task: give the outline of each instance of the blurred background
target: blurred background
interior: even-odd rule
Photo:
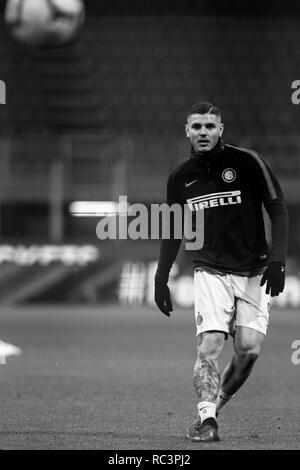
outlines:
[[[300,307],[300,134],[300,107],[292,103],[292,82],[300,78],[300,61],[298,47],[300,40],[300,5],[297,1],[283,2],[187,0],[113,0],[85,0],[85,22],[72,43],[62,47],[44,48],[30,46],[14,39],[4,20],[5,1],[1,1],[0,48],[0,78],[6,85],[6,104],[0,104],[0,305],[15,305],[47,303],[149,305],[153,302],[153,275],[159,250],[159,240],[98,240],[95,229],[101,216],[74,216],[74,202],[118,202],[119,195],[127,195],[129,204],[142,203],[148,205],[165,201],[167,174],[188,156],[189,146],[184,133],[186,111],[197,101],[211,101],[221,108],[225,127],[224,142],[256,149],[266,160],[280,181],[288,203],[291,222],[286,292],[275,302],[281,306]],[[193,304],[192,270],[189,261],[182,252],[173,271],[172,285],[175,303],[179,306],[191,308]]]

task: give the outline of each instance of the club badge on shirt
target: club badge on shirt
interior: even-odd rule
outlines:
[[[226,168],[222,173],[222,178],[225,182],[229,183],[233,182],[236,178],[236,172],[235,170],[231,168]]]

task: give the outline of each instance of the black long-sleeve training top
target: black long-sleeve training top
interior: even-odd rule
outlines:
[[[169,206],[177,202],[183,208],[186,204],[193,213],[193,224],[195,224],[196,211],[204,211],[204,240],[202,248],[194,252],[194,267],[214,273],[232,273],[247,276],[253,276],[261,273],[266,265],[275,260],[285,265],[287,247],[288,229],[288,213],[280,185],[265,161],[254,151],[223,143],[220,139],[217,145],[209,153],[197,154],[192,147],[190,158],[177,167],[169,177],[167,188],[167,202]],[[171,217],[171,239],[162,239],[157,271],[167,277],[179,249],[182,238],[174,238],[174,221]],[[264,205],[271,219],[272,231],[272,249],[267,246],[262,206]],[[197,230],[203,230],[203,222],[200,227],[192,227]]]

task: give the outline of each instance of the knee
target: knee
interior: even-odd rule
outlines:
[[[249,364],[253,364],[257,360],[259,356],[260,350],[261,349],[259,345],[245,344],[243,344],[236,348],[236,353],[239,359]]]
[[[197,354],[198,360],[217,360],[223,348],[224,342],[224,334],[220,332],[207,332],[199,335],[198,339],[197,350]]]
[[[250,328],[242,327],[237,327],[237,330],[234,342],[234,349],[237,356],[240,364],[253,365],[259,356],[264,339],[264,335],[260,332]]]

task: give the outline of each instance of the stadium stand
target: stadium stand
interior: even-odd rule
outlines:
[[[36,173],[38,179],[43,171],[46,178],[49,173],[49,161],[57,158],[58,143],[43,146],[43,152],[37,151],[37,143],[29,138],[32,134],[48,136],[50,143],[54,135],[69,135],[78,142],[83,152],[75,152],[73,175],[78,174],[80,168],[87,167],[85,153],[91,155],[92,144],[84,150],[84,139],[80,144],[78,134],[94,134],[93,140],[99,143],[92,148],[94,164],[103,159],[107,142],[127,141],[127,150],[118,157],[127,160],[130,180],[139,179],[144,190],[136,195],[148,200],[153,193],[143,177],[150,167],[159,171],[153,181],[161,180],[182,156],[183,123],[188,106],[196,100],[208,99],[219,104],[223,112],[226,128],[226,139],[235,143],[257,147],[273,166],[288,176],[299,171],[298,144],[292,134],[298,110],[291,104],[289,86],[294,76],[293,70],[294,64],[286,59],[299,35],[296,22],[282,18],[276,22],[265,19],[234,19],[182,17],[131,17],[121,18],[115,17],[89,18],[85,30],[76,44],[71,47],[47,51],[28,50],[13,42],[2,32],[1,50],[4,66],[4,77],[10,85],[9,104],[1,112],[3,126],[19,138],[22,152],[18,152],[18,143],[12,145],[10,165],[13,176],[17,167],[21,178],[27,171]],[[94,170],[86,171],[82,178],[89,184],[88,175],[93,178]],[[175,153],[168,145],[177,141]],[[282,164],[283,155],[288,151],[289,155]],[[25,147],[20,134],[26,139]]]
[[[299,140],[295,134],[299,120],[297,107],[291,104],[291,84],[299,67],[296,47],[299,37],[297,21],[290,18],[233,18],[196,16],[112,15],[105,15],[97,17],[88,17],[85,27],[77,42],[70,47],[43,51],[25,48],[10,39],[7,31],[1,31],[0,52],[3,66],[2,77],[9,85],[9,103],[0,109],[1,133],[11,135],[11,142],[6,147],[5,171],[2,179],[4,200],[31,198],[46,201],[49,194],[50,176],[53,162],[62,161],[64,168],[63,182],[65,187],[64,196],[66,200],[80,198],[84,194],[92,199],[107,198],[116,193],[115,169],[121,162],[125,162],[123,187],[129,196],[137,200],[162,200],[165,179],[168,173],[186,154],[183,127],[186,112],[192,102],[206,99],[216,103],[221,107],[226,126],[225,139],[234,144],[256,148],[283,177],[292,179],[299,174]],[[108,8],[107,2],[102,2],[102,8]]]

